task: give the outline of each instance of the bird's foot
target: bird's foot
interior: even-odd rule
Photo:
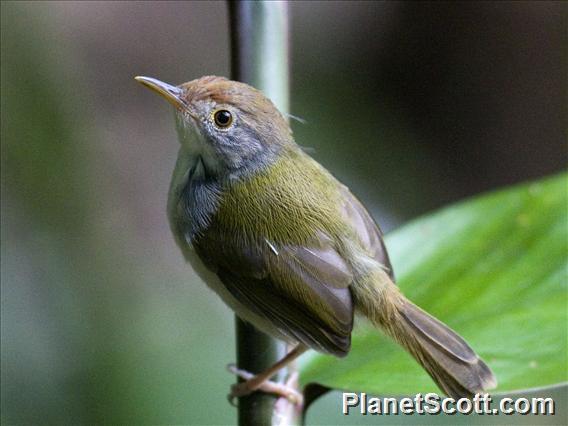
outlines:
[[[266,393],[273,394],[285,398],[292,403],[298,405],[303,404],[303,395],[292,386],[297,383],[298,377],[298,372],[293,372],[285,384],[278,383],[268,380],[257,380],[258,377],[247,371],[239,369],[233,363],[227,366],[228,371],[245,380],[244,382],[238,383],[232,385],[230,394],[228,396],[229,402],[234,406],[234,398],[248,395],[256,391],[262,391]]]

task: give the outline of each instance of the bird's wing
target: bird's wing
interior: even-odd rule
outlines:
[[[351,224],[355,233],[356,233],[360,240],[364,250],[375,260],[383,266],[391,279],[395,282],[394,272],[385,246],[382,233],[379,227],[359,200],[351,193],[347,187],[342,187],[343,202],[342,209],[346,222]]]
[[[216,272],[227,289],[240,303],[258,315],[268,320],[284,334],[297,341],[317,350],[339,356],[346,355],[350,348],[353,319],[353,304],[349,287],[353,279],[352,272],[341,256],[334,249],[332,240],[320,233],[312,244],[300,246],[282,245],[266,240],[253,250],[239,250],[238,265],[233,261],[237,258],[226,252],[225,256],[216,258]]]

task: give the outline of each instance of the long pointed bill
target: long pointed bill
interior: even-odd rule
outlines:
[[[135,80],[157,93],[163,97],[178,109],[186,107],[186,105],[183,99],[183,90],[175,86],[166,83],[156,79],[149,77],[140,76],[136,76]]]

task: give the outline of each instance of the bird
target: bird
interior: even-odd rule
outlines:
[[[258,390],[272,392],[299,403],[301,395],[291,387],[268,380],[277,372],[309,349],[343,358],[349,353],[355,314],[360,314],[412,355],[445,394],[452,397],[469,397],[495,387],[497,382],[490,368],[457,333],[406,298],[397,286],[381,230],[364,206],[351,191],[297,144],[287,119],[262,92],[244,83],[217,76],[205,76],[176,86],[151,77],[137,76],[137,81],[158,94],[174,106],[175,121],[180,147],[169,190],[167,209],[171,231],[184,257],[200,277],[238,316],[269,335],[286,342],[292,349],[280,360],[265,371],[254,373],[232,367],[231,371],[246,381],[232,385],[230,398],[245,396]]]

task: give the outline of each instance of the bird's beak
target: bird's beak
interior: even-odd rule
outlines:
[[[183,90],[178,87],[174,86],[153,78],[149,77],[140,76],[136,76],[135,80],[164,97],[167,101],[173,105],[178,109],[185,108],[186,104],[183,98]]]

